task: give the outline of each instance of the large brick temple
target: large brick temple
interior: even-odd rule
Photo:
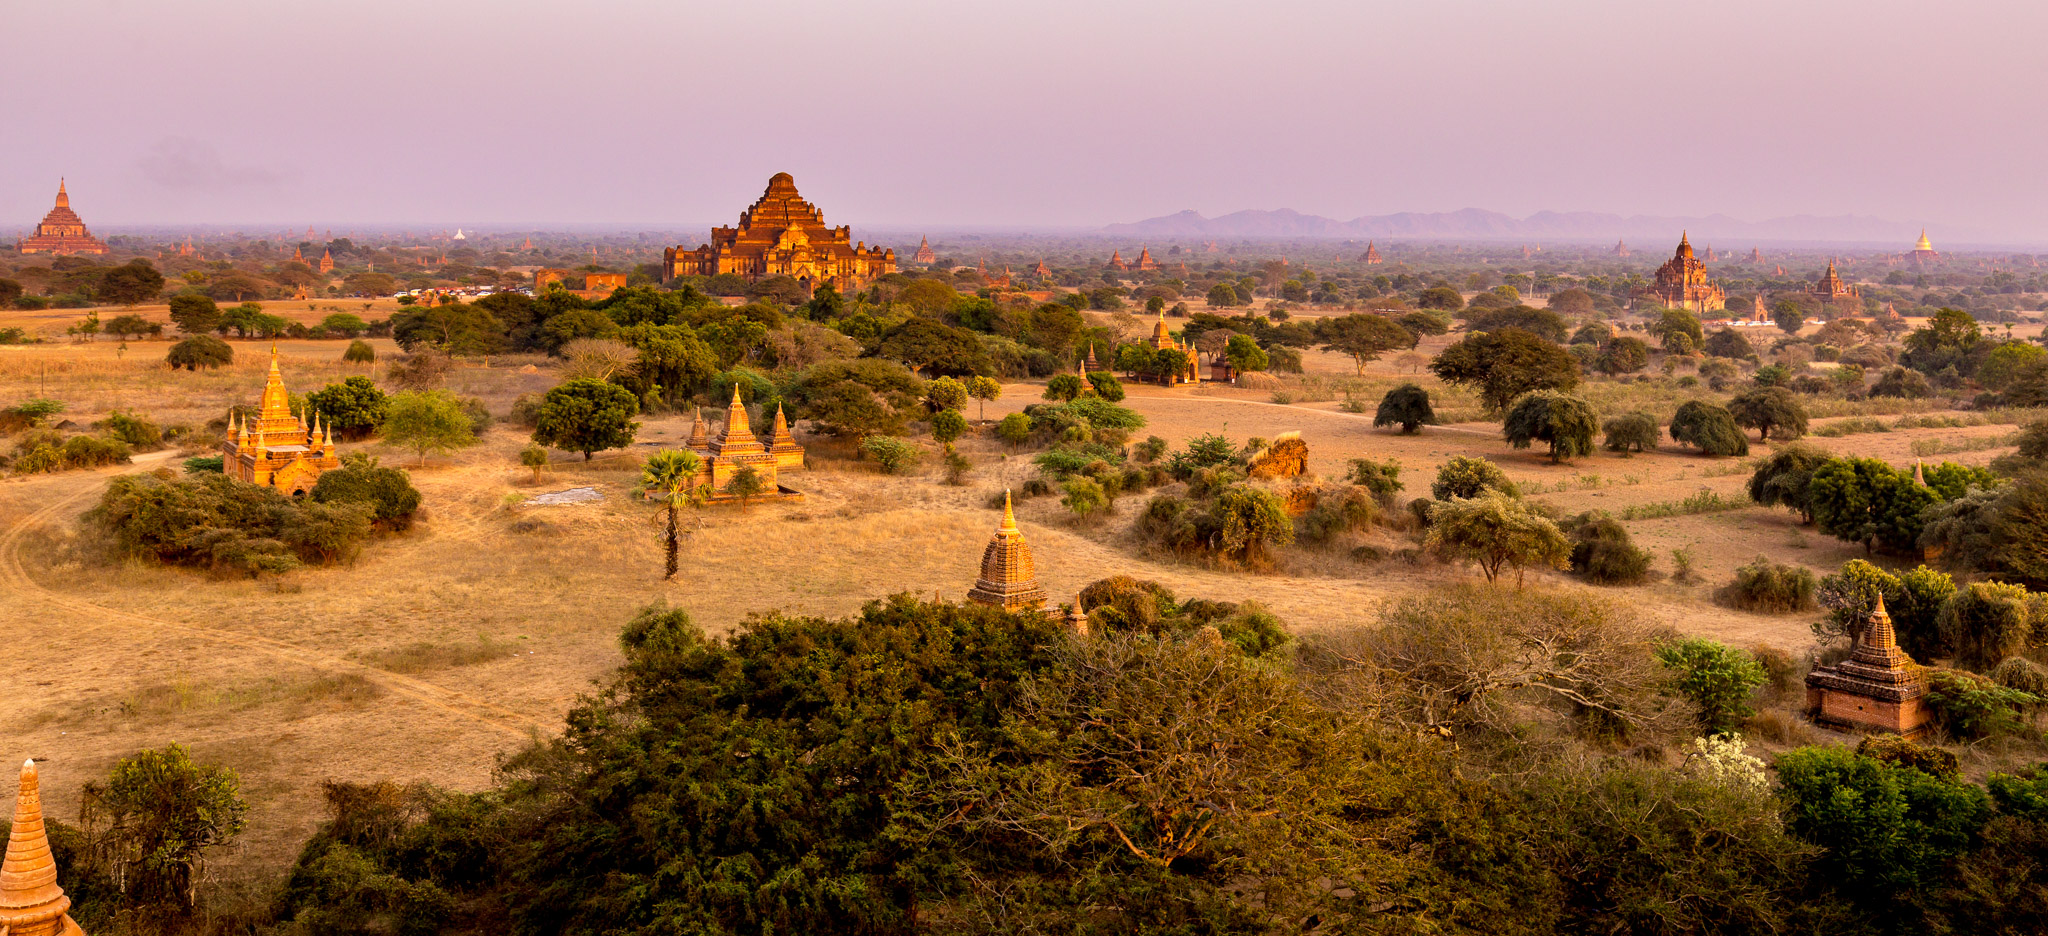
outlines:
[[[776,173],[761,198],[742,214],[738,227],[714,227],[710,242],[692,250],[679,246],[664,251],[664,282],[681,276],[735,274],[752,281],[775,276],[791,276],[808,289],[828,284],[843,292],[856,289],[898,269],[894,249],[851,241],[849,227],[827,227],[818,208],[802,199],[789,173]]]
[[[1725,302],[1726,296],[1722,288],[1709,282],[1705,263],[1696,258],[1688,237],[1684,233],[1673,257],[1656,271],[1654,284],[1644,294],[1671,308],[1680,308],[1699,314],[1719,310]]]
[[[88,254],[104,254],[108,252],[106,245],[91,234],[82,219],[72,210],[64,181],[60,179],[60,186],[53,208],[37,227],[34,234],[18,241],[18,250],[24,254],[46,253],[57,255]]]

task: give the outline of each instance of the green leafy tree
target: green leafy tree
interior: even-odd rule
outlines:
[[[742,512],[746,510],[750,499],[760,495],[767,490],[765,480],[759,471],[751,466],[744,466],[734,473],[728,482],[725,492],[739,500]]]
[[[322,424],[333,428],[340,437],[349,440],[360,440],[375,434],[387,418],[389,402],[387,397],[368,377],[356,376],[308,394],[305,405],[321,417]]]
[[[1503,425],[1504,438],[1516,449],[1527,449],[1532,442],[1545,442],[1550,446],[1551,462],[1556,463],[1591,454],[1594,448],[1593,439],[1599,428],[1597,413],[1589,402],[1572,394],[1545,390],[1531,392],[1519,398],[1508,412]]]
[[[2048,474],[2033,472],[2021,477],[2001,499],[1992,528],[1993,537],[1999,545],[1999,565],[2009,577],[2037,589],[2048,589]]]
[[[874,460],[884,474],[903,474],[915,466],[921,454],[917,446],[903,439],[878,435],[869,437],[861,443],[860,451]]]
[[[383,438],[391,444],[414,450],[424,466],[429,453],[445,454],[476,443],[473,421],[457,397],[445,390],[405,391],[388,398]]]
[[[1804,406],[1797,394],[1786,388],[1778,386],[1767,386],[1754,389],[1736,395],[1726,407],[1738,425],[1758,430],[1760,443],[1772,437],[1784,440],[1793,440],[1807,434],[1808,417]]]
[[[1928,488],[1915,483],[1910,473],[1898,470],[1882,460],[1869,458],[1834,458],[1816,468],[1808,488],[1808,498],[1817,527],[1824,534],[1850,542],[1861,543],[1869,550],[1905,551],[1916,547],[1922,526],[1921,512],[1939,501],[1939,496]]]
[[[1389,351],[1415,347],[1418,337],[1391,318],[1373,313],[1355,313],[1338,318],[1322,320],[1315,331],[1325,351],[1344,354],[1352,359],[1359,374],[1363,375],[1365,366]]]
[[[1787,301],[1780,301],[1773,306],[1772,317],[1776,325],[1788,335],[1794,335],[1802,329],[1805,323],[1804,311],[1798,303]]]
[[[967,379],[966,386],[969,396],[980,403],[979,421],[986,423],[985,408],[986,402],[1000,398],[1002,391],[1002,384],[993,377],[975,376]]]
[[[1005,416],[998,425],[996,431],[997,437],[1014,449],[1028,442],[1032,434],[1032,424],[1030,418],[1021,412],[1013,412]]]
[[[926,385],[924,400],[925,405],[930,412],[936,413],[948,410],[956,410],[965,404],[969,398],[967,387],[962,382],[951,377],[939,377]]]
[[[1643,412],[1635,412],[1608,419],[1602,425],[1605,448],[1627,457],[1636,452],[1651,452],[1657,449],[1662,430],[1655,417]]]
[[[1705,400],[1694,400],[1681,405],[1673,417],[1668,432],[1674,441],[1694,446],[1704,455],[1730,457],[1748,455],[1748,444],[1733,415],[1724,407]]]
[[[1868,395],[1872,397],[1894,397],[1904,399],[1924,399],[1934,394],[1926,379],[1919,373],[1904,367],[1893,367],[1886,370],[1870,387]]]
[[[360,317],[350,313],[334,313],[324,317],[319,326],[320,329],[331,335],[354,339],[369,329],[368,323]]]
[[[1294,539],[1294,527],[1278,495],[1264,489],[1245,485],[1231,485],[1218,495],[1214,513],[1220,523],[1217,546],[1219,552],[1245,565],[1257,567],[1266,564],[1271,547],[1291,544]]]
[[[1642,371],[1648,364],[1648,345],[1640,339],[1624,336],[1607,340],[1601,347],[1593,362],[1593,367],[1602,373],[1612,376]]]
[[[1110,402],[1120,402],[1127,397],[1123,386],[1111,372],[1092,372],[1086,375],[1088,383],[1094,394],[1101,399]]]
[[[1701,347],[1708,356],[1740,360],[1748,360],[1758,357],[1755,349],[1744,336],[1730,328],[1723,327],[1707,338]]]
[[[161,273],[146,259],[138,258],[107,271],[101,276],[95,291],[97,298],[102,301],[131,307],[155,299],[162,291],[165,281]]]
[[[132,314],[126,314],[116,317],[105,324],[104,331],[122,341],[132,337],[138,338],[143,335],[160,333],[162,329],[161,324],[151,322],[141,316]]]
[[[401,469],[381,466],[375,457],[357,453],[344,456],[341,467],[322,472],[309,496],[316,503],[343,505],[348,504],[361,505],[370,511],[371,519],[380,527],[390,530],[403,530],[410,526],[422,500],[421,493],[412,484],[409,474]]]
[[[1816,872],[1838,882],[1851,893],[1875,895],[1911,892],[1935,882],[1954,857],[1965,850],[1991,813],[1987,795],[1975,785],[1905,767],[1895,767],[1839,746],[1800,748],[1779,756],[1775,765],[1786,810],[1786,827],[1796,836],[1824,849],[1813,864]]]
[[[1254,372],[1266,370],[1270,364],[1268,355],[1251,336],[1239,333],[1230,335],[1224,353],[1234,370],[1238,372]]]
[[[1072,401],[1086,391],[1087,386],[1080,377],[1072,374],[1056,374],[1049,379],[1044,395],[1044,399],[1058,401]]]
[[[1494,582],[1506,566],[1512,565],[1517,571],[1517,586],[1522,585],[1524,568],[1534,564],[1563,570],[1569,568],[1573,545],[1557,525],[1521,499],[1493,489],[1474,497],[1442,500],[1431,509],[1429,529],[1424,541],[1424,548],[1445,561],[1471,560],[1482,570],[1488,582]]]
[[[1439,501],[1461,498],[1475,498],[1488,491],[1496,491],[1512,496],[1520,496],[1517,488],[1493,462],[1482,457],[1454,456],[1440,467],[1431,487],[1432,497]]]
[[[428,307],[416,306],[394,313],[390,321],[393,339],[408,352],[430,349],[451,357],[458,355],[487,355],[501,350],[504,345],[505,327],[484,306],[459,302]]]
[[[1244,304],[1245,300],[1241,299],[1233,284],[1229,283],[1218,283],[1208,289],[1205,297],[1207,304],[1213,307],[1226,307]]]
[[[93,851],[92,862],[111,870],[128,904],[177,917],[194,911],[208,853],[231,845],[244,828],[248,805],[241,797],[238,775],[226,768],[195,763],[184,747],[175,744],[160,749],[144,750],[117,763],[105,782],[88,783],[83,790],[81,812]]]
[[[1459,291],[1449,286],[1435,286],[1423,290],[1417,295],[1416,304],[1418,308],[1456,311],[1465,307],[1465,302]]]
[[[1803,442],[1779,447],[1758,463],[1748,486],[1749,497],[1756,503],[1767,506],[1783,506],[1799,514],[1802,523],[1811,524],[1814,520],[1809,491],[1814,472],[1832,457],[1825,451]]]
[[[1470,336],[1444,350],[1430,364],[1431,371],[1446,382],[1476,390],[1489,412],[1502,413],[1517,396],[1536,390],[1571,390],[1580,382],[1579,368],[1574,358],[1562,347],[1516,327]]]
[[[632,445],[639,423],[630,418],[639,412],[638,401],[630,391],[611,383],[585,378],[566,382],[549,391],[543,399],[539,416],[532,438],[534,442],[568,451],[580,451],[588,462],[596,451]]]
[[[1941,607],[1935,623],[1943,642],[1960,664],[1982,672],[2026,650],[2035,633],[2034,597],[2023,586],[1979,581],[1961,587]]]
[[[550,457],[547,449],[535,443],[530,442],[520,453],[520,463],[533,472],[533,483],[539,484],[542,476],[542,472],[550,466]]]
[[[1704,333],[1698,318],[1688,311],[1677,309],[1665,309],[1658,320],[1650,326],[1650,331],[1659,338],[1667,352],[1688,353],[1701,347],[1704,340]],[[1683,343],[1678,343],[1679,339],[1683,339]]]
[[[1374,419],[1374,427],[1400,426],[1402,434],[1415,434],[1421,426],[1436,423],[1429,392],[1413,382],[1403,384],[1389,391],[1381,400]]]
[[[703,464],[697,453],[686,450],[664,450],[651,455],[643,467],[640,486],[661,505],[665,516],[665,579],[673,580],[679,570],[679,511],[686,506],[695,506],[704,499],[697,480]],[[539,452],[541,461],[545,464],[546,452],[538,446],[529,446],[528,452]]]
[[[374,365],[377,357],[374,348],[366,342],[359,340],[352,340],[345,350],[342,359],[344,363]]]
[[[949,447],[967,431],[967,421],[956,409],[946,409],[934,414],[931,420],[931,429],[935,440]]]
[[[209,335],[194,335],[181,340],[172,346],[165,359],[172,369],[182,368],[191,371],[203,368],[212,369],[230,365],[233,359],[233,350],[226,342]]]
[[[1706,638],[1684,638],[1660,643],[1655,650],[1657,660],[1672,672],[1673,689],[1694,704],[1700,726],[1711,734],[1733,734],[1754,711],[1749,699],[1766,678],[1766,673],[1753,655]]]

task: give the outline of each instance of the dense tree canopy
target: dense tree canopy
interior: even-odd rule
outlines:
[[[1504,412],[1513,399],[1533,390],[1570,390],[1580,382],[1579,368],[1572,356],[1557,344],[1515,327],[1495,332],[1471,335],[1441,352],[1430,364],[1431,371],[1447,382],[1475,389],[1490,412]]]

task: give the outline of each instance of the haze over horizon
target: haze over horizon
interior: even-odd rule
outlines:
[[[730,222],[776,171],[788,171],[831,223],[878,228],[1086,228],[1173,214],[1283,208],[1334,218],[1480,208],[1522,217],[1544,210],[1741,218],[1854,215],[2014,242],[2048,242],[2047,193],[2036,163],[2048,130],[2010,104],[2023,89],[2048,86],[2048,64],[2030,48],[2048,9],[2011,1],[1945,8],[1938,19],[1907,2],[1723,3],[1709,8],[1599,0],[1569,6],[1500,0],[1425,5],[1277,0],[1248,13],[1222,2],[1043,3],[1025,9],[925,2],[557,5],[524,0],[354,4],[348,11],[217,0],[168,5],[81,0],[63,4],[11,3],[1,49],[17,77],[0,94],[17,125],[44,129],[0,153],[0,231],[33,225],[64,175],[86,220],[100,228],[145,225],[677,225]]]

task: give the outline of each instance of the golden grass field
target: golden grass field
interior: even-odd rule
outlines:
[[[184,450],[138,456],[135,466],[0,480],[0,628],[12,676],[0,685],[0,727],[14,756],[44,759],[45,792],[57,817],[75,816],[79,785],[139,748],[177,742],[240,772],[254,808],[243,844],[224,870],[280,867],[319,822],[319,781],[393,779],[476,789],[488,783],[498,755],[557,726],[562,713],[617,663],[616,632],[639,607],[667,601],[716,630],[769,610],[838,615],[894,591],[958,600],[975,580],[981,547],[996,520],[987,498],[1033,471],[985,436],[961,443],[978,467],[966,487],[945,486],[931,457],[918,475],[889,478],[816,447],[814,470],[784,480],[807,495],[802,502],[707,510],[685,544],[685,569],[674,583],[661,580],[661,540],[653,509],[631,496],[639,455],[687,435],[687,413],[646,419],[639,447],[587,464],[567,455],[538,484],[516,463],[524,432],[495,426],[478,446],[414,470],[427,517],[414,531],[373,543],[353,565],[252,581],[99,559],[76,523],[113,474],[177,464]],[[1451,455],[1486,454],[1541,498],[1568,512],[1678,501],[1704,488],[1740,500],[1749,472],[1738,463],[1670,451],[1624,458],[1605,453],[1556,467],[1539,450],[1509,451],[1493,423],[1467,422],[1400,437],[1329,400],[1276,405],[1269,390],[1132,388],[1129,401],[1170,444],[1210,431],[1242,439],[1300,430],[1318,475],[1341,478],[1348,458],[1399,459],[1412,496]],[[1466,570],[1396,561],[1361,564],[1340,553],[1291,552],[1274,574],[1248,575],[1137,555],[1126,532],[1142,495],[1104,522],[1075,524],[1053,497],[1021,502],[1018,512],[1048,591],[1067,601],[1085,583],[1116,572],[1161,581],[1183,596],[1262,601],[1300,631],[1370,622],[1377,603],[1467,578]],[[1734,569],[1759,554],[1829,572],[1862,551],[1799,528],[1788,512],[1753,508],[1627,524],[1667,573],[1673,548],[1692,549],[1703,582],[1599,591],[1554,574],[1543,581],[1620,598],[1682,631],[1800,651],[1811,643],[1807,617],[1739,613],[1710,600]],[[57,343],[0,350],[0,406],[38,395],[63,400],[81,425],[126,408],[164,424],[199,426],[260,391],[269,344],[236,341],[237,363],[214,373],[173,373],[160,365],[169,342]],[[545,362],[520,358],[458,368],[448,384],[504,413],[515,396],[553,385]],[[1984,425],[1811,439],[1829,449],[1910,462],[1913,444],[2001,438],[2013,426]],[[301,393],[363,370],[340,364],[342,341],[279,342],[288,386]],[[1604,410],[1641,406],[1667,414],[1674,404],[1653,391],[1602,383],[1589,388]],[[518,507],[513,496],[594,484],[602,502],[562,507]],[[1306,396],[1353,372],[1349,360],[1311,352]],[[991,419],[1038,399],[1041,387],[1017,382],[987,410]],[[1368,403],[1407,374],[1381,360],[1363,378]],[[1474,415],[1471,398],[1446,392],[1438,409]],[[1991,447],[1942,457],[1981,464],[2004,450]],[[413,457],[369,444],[391,464]]]

